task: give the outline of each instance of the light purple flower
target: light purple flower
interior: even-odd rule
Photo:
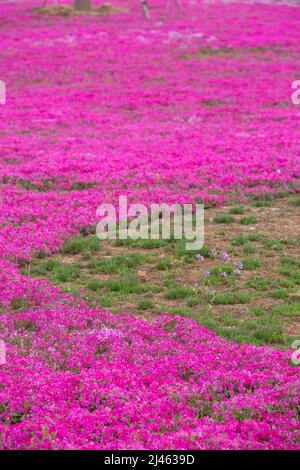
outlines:
[[[243,263],[241,262],[234,262],[233,265],[234,266],[239,270],[242,270],[243,268]]]
[[[229,255],[227,252],[222,252],[220,256],[220,260],[221,259],[225,261],[228,260],[230,256]]]
[[[196,257],[197,260],[202,261],[204,260],[204,258],[201,254],[197,254]]]

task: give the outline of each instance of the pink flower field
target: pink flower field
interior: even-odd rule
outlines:
[[[43,14],[34,10],[41,1],[0,2],[1,63],[0,78],[6,85],[6,105],[1,105],[0,192],[0,339],[6,344],[6,362],[0,365],[0,449],[300,449],[299,369],[290,363],[291,351],[231,342],[191,319],[163,312],[151,322],[136,315],[116,314],[65,292],[48,280],[23,275],[19,269],[36,257],[58,253],[65,241],[97,223],[96,208],[103,202],[117,203],[119,195],[127,195],[130,201],[148,205],[154,202],[178,203],[203,202],[210,208],[237,200],[243,203],[267,195],[296,193],[299,189],[300,164],[299,151],[300,106],[292,104],[292,82],[300,79],[300,8],[296,1],[220,1],[184,0],[182,13],[173,8],[167,13],[165,0],[150,0],[152,21],[144,19],[138,0],[111,0],[121,10],[106,16],[70,16]]]

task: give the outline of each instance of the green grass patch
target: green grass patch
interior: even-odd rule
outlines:
[[[223,325],[230,326],[234,326],[238,325],[238,320],[229,313],[228,312],[224,312],[220,317],[220,321]]]
[[[256,252],[256,248],[249,242],[247,243],[243,246],[243,253],[246,254],[252,254]]]
[[[93,291],[97,291],[103,287],[103,282],[99,281],[95,279],[89,279],[87,283],[87,287],[91,290]]]
[[[138,310],[146,310],[154,308],[155,305],[152,299],[142,299],[138,302],[137,306]]]
[[[100,240],[96,237],[89,237],[79,236],[81,237],[74,238],[66,241],[61,249],[61,252],[65,254],[73,254],[73,255],[81,253],[90,252],[94,252],[98,251],[101,247]]]
[[[257,218],[254,216],[246,216],[241,218],[240,223],[243,225],[247,225],[256,224],[257,222]]]
[[[264,291],[268,289],[274,284],[273,281],[266,279],[259,275],[256,275],[247,280],[247,286],[257,291],[261,291],[260,292]]]
[[[187,300],[187,306],[190,307],[197,307],[199,305],[203,304],[203,298],[202,298],[198,296],[193,296]]]
[[[183,258],[187,261],[189,262],[194,261],[197,254],[201,254],[203,257],[208,258],[209,256],[210,251],[209,247],[205,246],[204,245],[201,249],[193,250],[187,250],[186,247],[187,240],[183,239],[181,240],[177,240],[174,244],[173,250],[175,258]]]
[[[220,215],[216,215],[213,220],[214,223],[223,224],[230,224],[234,222],[235,220],[233,216],[232,215],[222,214],[218,214]]]
[[[150,256],[139,253],[128,253],[130,254],[118,255],[113,257],[109,259],[104,258],[95,260],[88,264],[88,268],[93,272],[98,273],[96,272],[107,274],[116,274],[121,273],[127,270],[131,270],[152,260]]]
[[[128,274],[120,279],[114,280],[103,281],[102,286],[107,288],[109,292],[119,295],[124,295],[128,294],[146,292],[152,288],[150,286],[140,283],[137,277],[132,274]]]
[[[280,299],[286,299],[288,296],[288,292],[284,289],[276,289],[268,294],[271,298]]]
[[[278,251],[283,251],[283,244],[279,241],[281,240],[266,240],[263,244],[263,248],[266,249],[275,249],[273,250],[280,252]]]
[[[155,249],[167,246],[170,242],[173,242],[173,239],[169,240],[159,239],[156,240],[148,238],[149,239],[140,239],[134,240],[129,238],[125,240],[117,239],[116,241],[116,245],[119,246],[130,246],[143,249]]]
[[[164,307],[160,308],[160,313],[162,313],[166,312],[170,314],[179,315],[185,316],[190,318],[194,318],[194,314],[193,311],[190,310],[183,307],[177,306],[179,307]]]
[[[299,207],[300,205],[300,197],[296,198],[295,200],[291,201],[291,205],[293,205]]]
[[[276,316],[265,316],[261,318],[253,319],[248,319],[241,321],[234,325],[230,323],[230,316],[229,319],[229,324],[226,324],[226,319],[222,321],[222,316],[219,320],[212,317],[210,313],[205,312],[196,318],[202,326],[206,326],[214,330],[218,336],[223,337],[233,342],[244,343],[259,345],[284,345],[289,343],[288,339],[284,334],[283,328]]]
[[[194,291],[193,289],[189,287],[179,286],[180,287],[175,287],[169,290],[164,294],[165,298],[170,300],[173,299],[183,299],[188,297],[192,295]]]
[[[260,199],[262,200],[255,201],[253,204],[254,207],[270,207],[272,205],[270,200],[266,199]]]
[[[296,317],[300,316],[300,302],[296,302],[292,303],[283,303],[285,304],[279,306],[273,307],[272,312],[276,314],[285,316],[290,317]]]
[[[30,272],[32,276],[45,276],[50,277],[51,281],[55,284],[63,283],[72,281],[80,277],[80,267],[76,264],[71,264],[61,263],[56,260],[45,260],[31,266],[31,272]]]
[[[285,256],[287,257],[282,257],[280,261],[281,266],[285,267],[294,268],[300,268],[300,260],[289,256]]]
[[[156,266],[157,269],[161,271],[165,271],[170,269],[172,265],[171,259],[169,258],[164,258],[157,261]]]
[[[229,214],[234,215],[240,215],[244,214],[245,210],[244,207],[240,206],[238,207],[234,207],[230,208],[229,213]]]
[[[285,266],[287,267],[282,267],[279,269],[279,273],[285,275],[296,283],[299,284],[300,282],[300,274],[299,270]]]
[[[256,317],[261,317],[265,315],[265,309],[263,307],[254,305],[255,306],[250,306],[249,310],[250,314]]]
[[[253,270],[258,268],[261,267],[261,262],[258,258],[252,257],[248,257],[250,258],[245,258],[242,260],[243,266],[245,270]]]

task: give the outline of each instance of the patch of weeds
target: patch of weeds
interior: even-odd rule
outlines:
[[[246,238],[248,237],[241,235],[239,235],[237,236],[231,240],[231,244],[234,245],[242,245],[246,244],[248,239]]]
[[[105,295],[103,295],[99,300],[99,306],[105,308],[112,307],[113,303],[113,301],[109,296]]]
[[[98,272],[106,274],[114,274],[121,273],[127,270],[131,270],[151,260],[148,255],[144,255],[139,253],[128,253],[130,254],[119,255],[115,256],[110,259],[98,259],[89,263],[88,268],[92,270],[92,272]]]
[[[271,292],[268,294],[271,298],[280,299],[286,299],[288,296],[288,292],[284,289],[276,289],[276,290]]]
[[[166,299],[181,299],[186,298],[192,295],[194,291],[193,290],[193,289],[189,287],[179,286],[180,287],[175,287],[166,292],[165,293],[164,295]]]
[[[46,260],[32,265],[30,271],[31,275],[36,276],[45,276],[52,272],[56,269],[59,269],[60,265],[61,265],[59,261],[49,259],[51,260]]]
[[[250,243],[246,243],[243,247],[243,253],[246,254],[251,254],[255,253],[256,250],[254,246]]]
[[[116,240],[116,244],[117,246],[121,246],[125,245],[139,248],[144,249],[155,249],[166,246],[170,243],[170,240],[158,239],[157,240],[153,239],[140,239],[134,240],[130,238],[129,238],[125,240],[118,239]]]
[[[172,263],[170,258],[164,258],[157,261],[156,266],[157,269],[161,271],[168,270],[171,268],[172,264]]]
[[[12,425],[21,423],[26,417],[26,414],[21,412],[16,412],[11,415],[10,422]]]
[[[263,291],[269,288],[273,285],[273,281],[266,279],[259,275],[256,275],[247,280],[247,286],[257,291]]]
[[[10,305],[11,309],[12,310],[16,312],[26,310],[28,307],[28,300],[23,298],[15,298],[10,301]]]
[[[251,306],[249,309],[250,314],[256,317],[261,317],[265,315],[265,309],[263,307],[259,306]]]
[[[219,47],[221,48],[201,48],[199,52],[199,54],[203,56],[207,56],[223,54],[227,54],[235,52],[235,49],[231,48]]]
[[[282,243],[278,240],[266,240],[263,245],[263,248],[266,249],[274,249],[276,251],[283,251],[283,247]]]
[[[101,246],[100,245],[100,240],[96,237],[91,237],[79,236],[81,237],[74,238],[66,241],[63,246],[61,250],[62,253],[67,254],[76,254],[90,252],[95,252],[99,250]]]
[[[137,306],[138,310],[145,310],[154,308],[154,303],[152,299],[142,299],[138,302]]]
[[[59,284],[61,282],[68,282],[74,280],[80,276],[80,269],[78,265],[74,264],[67,264],[61,263],[57,260],[46,260],[32,265],[30,274],[33,276],[45,276],[50,277],[51,281],[55,284]]]
[[[217,294],[211,297],[211,302],[214,304],[222,304],[227,305],[240,304],[244,304],[250,302],[252,299],[251,295],[247,293],[238,292],[234,293],[232,292],[228,292],[230,293],[218,294]]]
[[[234,279],[232,276],[234,270],[233,266],[227,265],[220,265],[212,268],[209,273],[209,276],[205,277],[204,282],[205,285],[214,285],[222,283],[234,283]]]
[[[17,330],[24,330],[32,332],[36,332],[39,331],[40,327],[32,320],[28,319],[26,320],[19,320],[14,322],[14,328]]]
[[[257,242],[263,240],[265,237],[266,236],[262,233],[258,232],[247,235],[239,235],[232,239],[231,242],[232,245],[243,245],[248,243],[249,242]]]
[[[128,275],[118,280],[113,280],[105,281],[103,284],[110,292],[118,294],[129,294],[134,293],[147,292],[150,288],[150,287],[140,283],[135,275]]]
[[[187,300],[187,306],[190,307],[197,307],[199,305],[203,304],[203,299],[199,297],[195,296],[196,297],[192,297]]]
[[[261,265],[261,261],[257,258],[253,257],[249,257],[242,260],[244,270],[253,270],[259,268]]]
[[[255,201],[253,204],[254,207],[270,207],[272,205],[270,200],[266,199],[260,199],[262,200]]]
[[[87,287],[91,290],[96,292],[97,291],[103,287],[103,282],[99,281],[95,279],[89,279],[87,283]]]
[[[225,325],[228,326],[234,326],[238,325],[238,320],[231,315],[230,313],[226,312],[224,312],[220,317],[220,322]]]
[[[170,277],[165,277],[163,280],[163,285],[168,288],[172,288],[177,286],[177,284],[175,280]]]
[[[262,240],[266,238],[266,235],[263,233],[259,232],[255,232],[255,233],[250,234],[247,236],[247,240],[251,242],[257,242]]]
[[[236,215],[240,215],[244,214],[245,209],[243,208],[245,207],[240,206],[238,207],[234,207],[230,208],[229,213],[229,214]]]
[[[300,282],[300,272],[292,267],[293,268],[291,268],[287,266],[286,267],[282,267],[279,269],[279,273],[284,275],[288,277],[296,283],[299,284]]]
[[[215,319],[207,312],[203,312],[198,319],[199,323],[212,329],[216,332],[218,336],[223,337],[231,341],[241,343],[245,343],[259,345],[269,344],[270,345],[287,344],[287,338],[285,337],[283,329],[276,316],[271,316],[259,318],[251,320],[247,319],[235,325],[226,325]]]
[[[160,309],[161,314],[162,313],[167,312],[171,314],[178,315],[180,315],[193,318],[194,317],[194,313],[190,310],[183,307],[177,306],[179,307],[164,307]]]
[[[97,185],[97,182],[76,182],[70,186],[70,190],[82,190],[91,188],[96,185]]]
[[[203,100],[202,103],[206,106],[210,107],[215,106],[220,106],[225,104],[226,103],[218,99],[212,99],[210,100]]]
[[[272,317],[266,317],[261,320],[254,325],[253,326],[252,338],[255,343],[256,341],[258,345],[271,344],[286,344],[286,339],[284,334],[283,327],[279,323],[277,318]],[[247,327],[247,323],[245,326]]]
[[[207,258],[209,257],[210,250],[208,247],[204,246],[200,249],[196,250],[187,250],[186,247],[187,240],[183,239],[181,240],[177,240],[174,244],[174,256],[177,258],[184,258],[186,261],[191,262],[189,261],[194,261],[197,254],[201,254],[203,256]]]
[[[84,251],[82,254],[83,259],[86,261],[90,260],[92,257],[92,255],[90,251]]]
[[[279,286],[290,289],[291,288],[295,287],[297,284],[297,282],[291,279],[281,279],[278,281],[279,285]]]
[[[281,243],[287,246],[293,247],[296,246],[300,246],[300,236],[292,239],[280,239]]]
[[[52,282],[55,284],[59,284],[61,282],[69,282],[79,277],[80,275],[80,270],[78,265],[70,264],[60,264],[60,266],[54,269],[52,272],[50,277]]]
[[[29,180],[25,179],[20,179],[18,182],[20,186],[24,189],[28,190],[32,190],[41,192],[45,192],[49,190],[56,183],[56,179],[42,179],[40,184],[38,185],[33,183]]]
[[[293,267],[300,268],[300,260],[292,257],[288,257],[288,256],[286,257],[282,257],[280,261],[281,266]]]
[[[296,302],[292,303],[283,303],[285,304],[279,306],[273,307],[272,312],[276,314],[285,316],[290,317],[296,317],[300,316],[300,302]]]
[[[74,288],[70,286],[65,286],[67,287],[62,286],[61,288],[60,286],[60,290],[65,293],[71,294],[72,296],[79,297],[81,296],[81,294],[78,289]]]
[[[257,218],[254,216],[249,215],[251,216],[246,216],[241,218],[240,223],[243,225],[247,225],[256,224],[257,222]]]
[[[216,215],[213,220],[214,223],[225,224],[229,224],[234,222],[235,220],[233,216],[232,215],[220,214],[218,215]]]
[[[290,204],[296,206],[300,206],[300,197],[299,197],[295,199],[290,202]]]

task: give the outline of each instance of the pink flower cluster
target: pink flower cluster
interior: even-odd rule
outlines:
[[[152,323],[125,315],[115,315],[89,307],[45,282],[21,276],[4,263],[1,267],[0,288],[4,294],[8,311],[1,316],[2,336],[7,344],[7,364],[0,367],[0,447],[6,449],[72,449],[145,449],[179,448],[184,449],[296,449],[299,445],[299,371],[290,365],[289,354],[269,348],[234,344],[218,337],[206,328],[198,326],[194,321],[177,316],[163,315]],[[16,298],[27,302],[27,309],[15,314],[9,307]]]
[[[116,315],[93,308],[46,282],[20,275],[15,263],[39,253],[58,251],[64,240],[96,222],[96,209],[101,202],[116,201],[120,193],[145,204],[156,202],[182,203],[202,200],[210,204],[221,204],[227,199],[295,189],[300,172],[298,129],[300,110],[290,102],[292,80],[298,79],[299,47],[298,9],[282,5],[204,3],[184,1],[184,14],[166,16],[164,0],[153,0],[153,22],[147,22],[141,15],[139,3],[117,0],[129,12],[106,17],[43,17],[29,11],[41,2],[33,1],[1,5],[0,20],[2,34],[1,77],[7,87],[7,105],[1,106],[0,193],[0,339],[6,342],[7,363],[0,366],[0,448],[5,449],[123,449],[160,449],[164,448],[197,449],[299,449],[299,371],[289,364],[289,354],[268,348],[229,343],[191,320],[163,315],[151,323],[126,315]]]

